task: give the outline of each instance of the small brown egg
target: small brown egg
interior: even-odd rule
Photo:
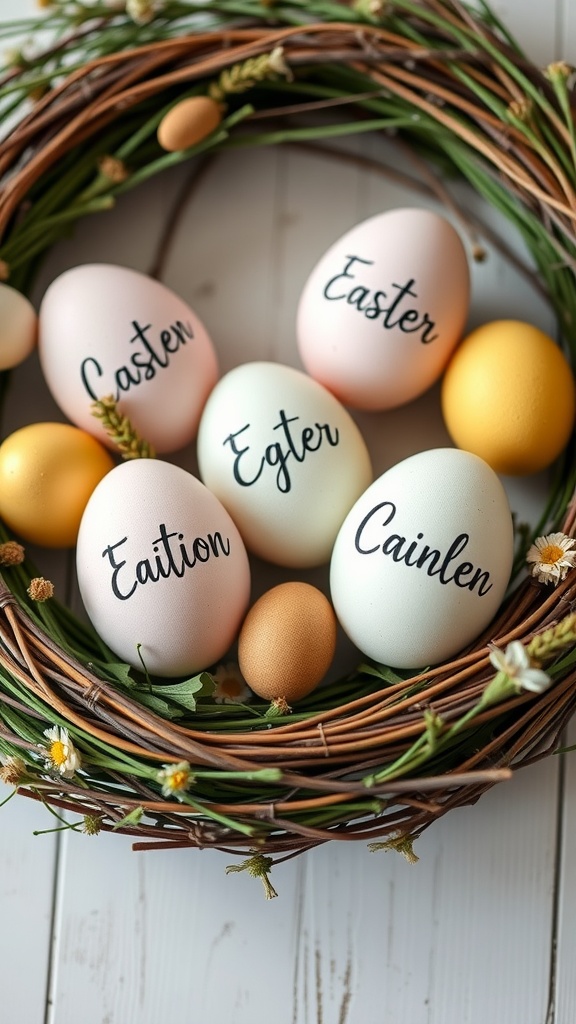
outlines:
[[[157,138],[161,147],[168,152],[175,152],[184,150],[203,140],[219,126],[222,117],[220,105],[208,96],[199,95],[184,99],[175,104],[165,115],[159,125],[157,132]]]
[[[257,600],[248,613],[241,629],[238,642],[238,657],[240,669],[250,688],[259,696],[267,700],[283,698],[289,703],[305,697],[322,681],[331,664],[336,650],[337,622],[331,603],[322,592],[310,584],[295,581],[281,584],[268,591]]]

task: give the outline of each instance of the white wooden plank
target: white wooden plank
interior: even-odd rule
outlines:
[[[513,36],[529,58],[537,64],[545,66],[555,58],[560,26],[559,4],[557,0],[549,3],[527,2],[523,0],[493,0],[489,5]],[[477,0],[472,0],[469,6],[482,6]]]
[[[418,842],[419,863],[411,867],[396,853],[369,853],[363,844],[334,844],[274,870],[272,878],[280,898],[266,903],[259,882],[243,874],[224,874],[231,857],[211,851],[134,854],[126,837],[100,836],[95,840],[69,833],[63,839],[52,999],[53,1024],[74,1024],[82,998],[84,1024],[99,1024],[103,1020],[125,1024],[154,1024],[163,1017],[179,1024],[205,1019],[214,1024],[266,1022],[272,1005],[278,1024],[394,1024],[403,1019],[415,1024],[485,1024],[486,1020],[520,1020],[525,1024],[543,1024],[547,1002],[554,861],[556,762],[525,770],[470,809],[459,810],[433,826]]]
[[[558,13],[557,20],[558,25],[556,49],[555,54],[557,59],[562,59],[566,61],[570,64],[576,63],[576,11],[571,0],[557,0]]]
[[[0,930],[0,988],[2,1008],[2,1019],[40,1024],[44,1019],[47,989],[52,919],[52,894],[58,840],[55,835],[33,836],[33,830],[53,827],[57,822],[38,804],[16,796],[0,809],[0,916],[2,923]],[[10,796],[11,788],[0,783],[0,801]]]
[[[276,252],[273,213],[276,201],[278,150],[267,149],[254,153],[241,150],[219,156],[193,192],[182,212],[166,264],[164,281],[192,305],[205,324],[218,351],[221,374],[236,364],[257,358],[271,359],[274,351],[273,320],[276,297],[274,284],[277,279]]]
[[[576,749],[558,756],[564,760],[564,771],[565,775],[563,809],[561,858],[559,874],[557,881],[557,904],[556,967],[554,982],[555,1021],[559,1024],[576,1019],[576,973],[575,969],[576,941],[575,927],[576,915]],[[576,746],[576,720],[573,720],[566,734],[566,746]]]

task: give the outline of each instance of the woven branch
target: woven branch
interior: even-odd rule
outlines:
[[[137,849],[191,846],[289,856],[330,840],[389,840],[396,836],[416,837],[433,821],[454,807],[472,803],[513,769],[550,754],[576,705],[576,663],[568,657],[545,694],[520,693],[481,709],[440,757],[433,750],[454,724],[467,722],[494,674],[487,645],[531,640],[567,617],[576,602],[575,572],[553,589],[525,579],[475,645],[448,663],[392,684],[359,673],[304,701],[299,715],[242,719],[235,708],[173,722],[145,705],[143,688],[124,686],[107,670],[106,653],[69,613],[48,602],[45,609],[30,609],[17,568],[6,571],[0,593],[1,742],[27,759],[20,783],[26,796],[90,818],[89,827],[133,835]],[[351,122],[395,121],[405,112],[405,140],[429,153],[431,145],[518,225],[533,254],[574,361],[576,350],[576,309],[573,268],[576,255],[576,172],[568,73],[559,67],[543,74],[522,57],[500,31],[453,0],[401,1],[380,22],[341,4],[342,20],[287,26],[271,21],[269,11],[255,3],[251,24],[181,35],[92,59],[56,82],[12,130],[0,147],[0,258],[17,286],[28,288],[37,258],[75,218],[109,204],[161,157],[150,142],[159,116],[186,90],[207,93],[218,80],[235,81],[235,67],[281,48],[295,83],[269,81],[240,97],[226,96],[230,114],[248,100],[255,114],[244,113],[237,129],[246,138],[257,138],[269,113],[289,137],[300,112],[321,117],[329,104]],[[56,714],[82,750],[83,782],[45,771],[30,778],[39,735]],[[551,520],[571,536],[575,529],[574,468],[569,455],[560,488],[551,505]],[[71,174],[76,157],[94,146],[94,170],[70,178],[70,190],[51,206],[50,187],[62,169]],[[189,763],[192,775],[187,790],[165,797],[156,777],[161,765]],[[102,178],[97,162],[104,153],[121,161],[129,176]],[[428,756],[405,771],[400,767],[418,742],[429,745]]]

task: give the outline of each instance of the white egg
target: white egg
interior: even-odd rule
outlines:
[[[22,294],[14,288],[4,283],[0,283],[0,370],[9,369],[15,367],[25,360],[35,348],[37,339],[37,317],[36,312],[30,301]]]
[[[217,360],[211,340],[198,317],[183,300],[160,282],[129,268],[105,264],[86,264],[68,270],[51,283],[42,300],[39,313],[39,355],[44,376],[56,402],[72,422],[109,444],[109,439],[91,411],[92,402],[112,394],[121,413],[128,417],[139,434],[159,452],[176,451],[195,437],[203,405],[218,376]]]
[[[93,492],[82,518],[77,545],[77,575],[82,600],[95,629],[116,655],[138,669],[143,662],[150,673],[162,676],[177,676],[198,672],[222,658],[236,637],[250,598],[250,569],[244,544],[228,513],[198,479],[179,467],[156,459],[139,459],[120,464],[105,477]]]
[[[399,406],[421,395],[439,378],[462,334],[468,313],[470,285],[467,257],[459,236],[449,221],[429,209],[401,208],[378,214],[354,227],[330,247],[313,269],[302,291],[297,312],[297,343],[306,370],[348,406],[378,410]]]
[[[283,566],[308,567],[328,562],[335,537],[348,510],[372,479],[370,456],[359,430],[347,411],[326,389],[298,370],[280,364],[257,362],[236,367],[221,379],[206,404],[198,432],[198,458],[201,477],[232,515],[250,551],[264,559]]]
[[[335,542],[330,569],[331,596],[338,619],[351,640],[365,655],[383,664],[403,668],[417,668],[439,663],[460,651],[487,627],[500,606],[509,581],[513,557],[513,526],[507,496],[497,475],[482,459],[465,451],[444,448],[420,452],[389,469],[366,490],[347,516]]]

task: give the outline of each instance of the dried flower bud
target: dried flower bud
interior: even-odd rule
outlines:
[[[145,25],[150,23],[154,18],[157,12],[162,9],[162,5],[161,0],[126,0],[126,12],[137,25]]]
[[[281,696],[280,697],[274,698],[271,703],[279,715],[287,715],[292,713],[292,709],[285,698]]]
[[[361,16],[376,20],[380,20],[391,13],[391,4],[386,0],[355,0],[353,7],[356,12]]]
[[[20,564],[24,561],[25,555],[25,549],[21,544],[15,541],[8,541],[0,544],[0,565],[5,566],[12,566]]]
[[[98,168],[101,174],[115,184],[119,184],[125,181],[129,176],[129,172],[125,164],[119,159],[110,155],[103,155],[98,162]]]
[[[533,109],[533,105],[531,101],[526,98],[519,100],[515,100],[510,103],[508,107],[508,112],[512,118],[527,124],[531,120]]]
[[[10,267],[8,263],[4,260],[0,259],[0,281],[5,282],[9,280],[10,274]]]
[[[15,756],[8,756],[2,759],[2,766],[0,769],[0,780],[6,784],[17,787],[23,783],[27,779],[28,775],[27,767],[22,758]]]
[[[38,602],[43,602],[53,597],[54,593],[54,586],[52,582],[42,577],[34,577],[31,581],[27,591],[28,594],[31,599]]]
[[[84,834],[92,836],[99,834],[102,828],[103,819],[101,815],[92,815],[88,814],[84,816],[81,830]]]
[[[573,67],[564,61],[557,61],[549,64],[546,70],[547,77],[553,82],[565,82],[567,83],[574,71]]]

